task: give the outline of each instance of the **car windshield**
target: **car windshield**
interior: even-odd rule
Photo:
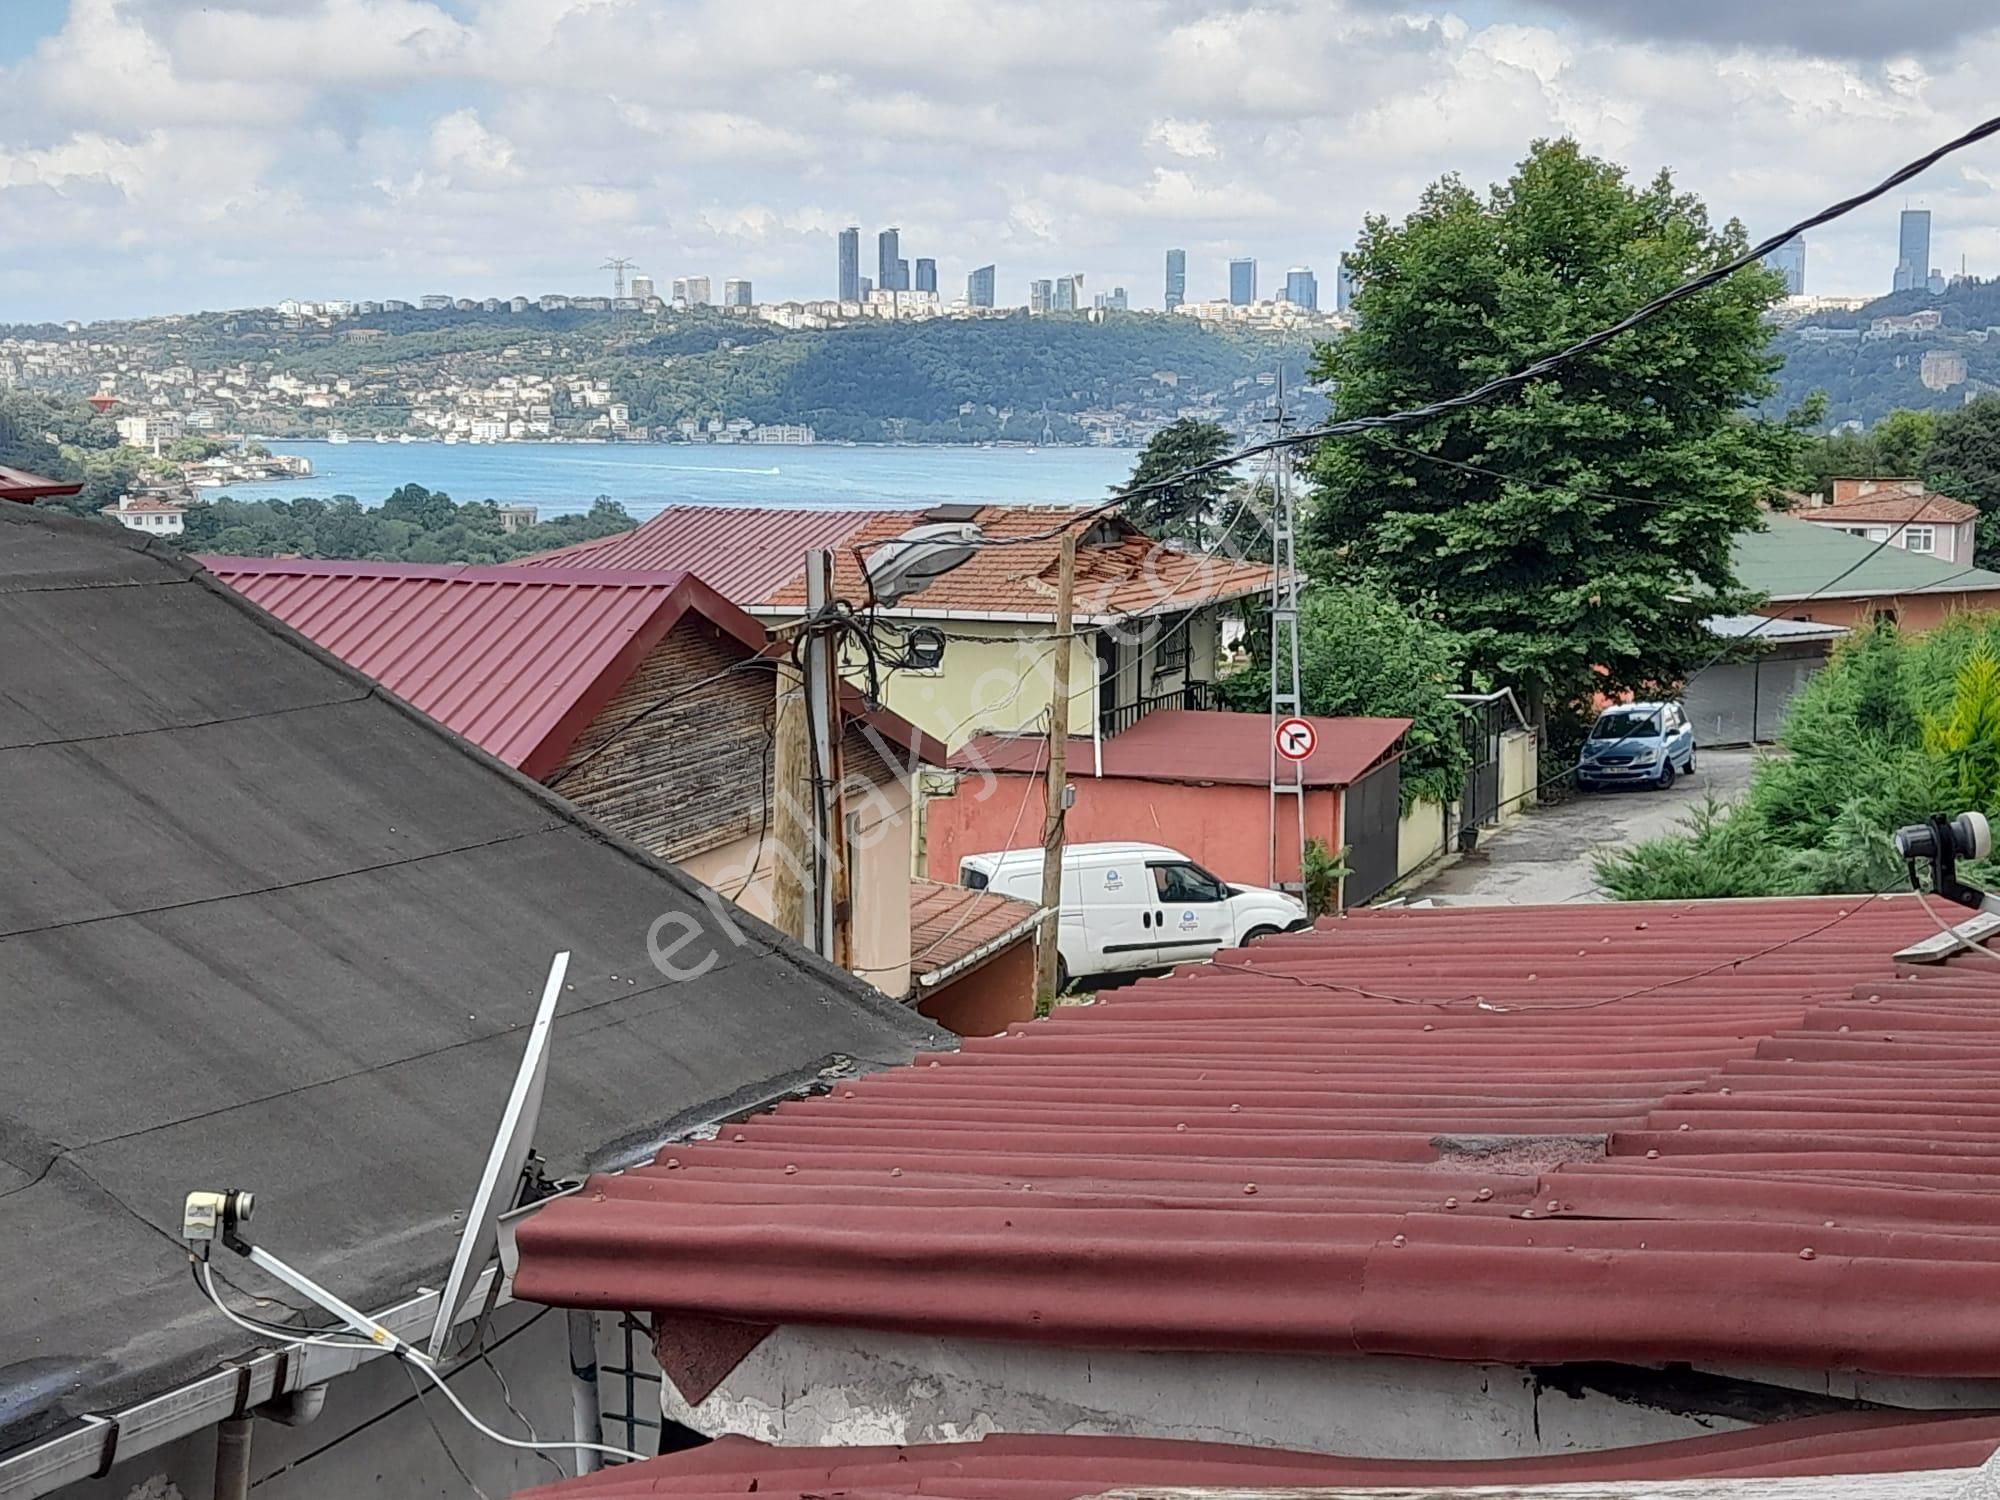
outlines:
[[[1626,711],[1606,713],[1597,720],[1591,738],[1600,740],[1629,738],[1657,738],[1661,732],[1660,716],[1658,710],[1640,712]]]

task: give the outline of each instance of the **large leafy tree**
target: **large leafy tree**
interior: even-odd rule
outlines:
[[[1936,419],[1934,437],[1926,456],[1926,477],[1934,489],[1980,508],[1976,562],[1987,567],[2000,566],[2000,396],[1984,395]]]
[[[1226,519],[1223,514],[1234,479],[1226,470],[1217,470],[1165,485],[1135,498],[1123,508],[1134,524],[1155,537],[1180,539],[1207,546]],[[1125,488],[1156,484],[1189,469],[1218,461],[1231,451],[1230,433],[1218,423],[1183,417],[1161,428],[1143,447]]]
[[[1585,702],[1597,687],[1652,689],[1673,685],[1711,652],[1703,617],[1746,605],[1730,568],[1732,536],[1758,524],[1760,499],[1793,480],[1803,437],[1794,424],[1757,420],[1745,410],[1770,394],[1775,363],[1762,313],[1783,290],[1776,274],[1752,267],[1515,394],[1379,439],[1361,437],[1324,443],[1312,459],[1313,497],[1307,524],[1316,574],[1370,577],[1406,604],[1424,601],[1465,641],[1470,667],[1525,690],[1538,709]],[[1566,140],[1536,143],[1510,180],[1481,196],[1453,177],[1435,183],[1404,222],[1369,219],[1356,254],[1358,328],[1320,353],[1316,373],[1334,384],[1337,417],[1373,415],[1446,397],[1523,366],[1625,316],[1646,301],[1745,249],[1741,226],[1713,227],[1702,204],[1662,174],[1645,187]]]

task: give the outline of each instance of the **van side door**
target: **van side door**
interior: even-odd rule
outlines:
[[[1172,964],[1206,958],[1235,940],[1227,885],[1190,861],[1156,861],[1148,869],[1156,899],[1151,925],[1158,947],[1160,964]]]
[[[1078,871],[1079,897],[1092,958],[1090,972],[1121,972],[1156,967],[1159,961],[1153,914],[1154,906],[1152,876],[1142,857],[1100,859]],[[1071,973],[1083,972],[1073,963]]]

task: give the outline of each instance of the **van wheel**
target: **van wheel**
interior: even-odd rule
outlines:
[[[1244,935],[1243,942],[1246,946],[1278,933],[1281,929],[1267,925],[1262,925],[1253,928]]]
[[[1071,977],[1066,962],[1059,956],[1057,965],[1056,986],[1056,992],[1058,996],[1067,993],[1070,987]]]

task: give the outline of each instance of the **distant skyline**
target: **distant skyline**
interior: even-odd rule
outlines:
[[[604,260],[624,256],[659,287],[689,276],[752,281],[763,299],[821,298],[835,293],[841,228],[902,229],[891,281],[928,259],[947,298],[990,263],[1000,305],[1024,303],[1031,282],[1081,274],[1091,294],[1124,285],[1135,307],[1163,306],[1165,252],[1184,249],[1188,301],[1226,298],[1232,259],[1256,258],[1266,275],[1305,265],[1330,289],[1366,214],[1405,215],[1427,183],[1450,171],[1479,187],[1503,177],[1535,137],[1567,133],[1645,179],[1664,164],[1722,220],[1739,215],[1759,238],[1863,186],[1990,112],[1990,78],[2000,66],[2000,13],[1965,0],[1845,0],[1839,7],[1644,0],[1091,0],[259,0],[0,0],[0,321],[91,319],[319,299],[610,293]],[[1811,293],[1880,294],[1892,283],[1904,207],[1930,210],[1932,263],[2000,276],[2000,144],[1989,143],[1935,169],[1909,190],[1811,236]],[[857,245],[855,278],[883,279],[879,245]]]

